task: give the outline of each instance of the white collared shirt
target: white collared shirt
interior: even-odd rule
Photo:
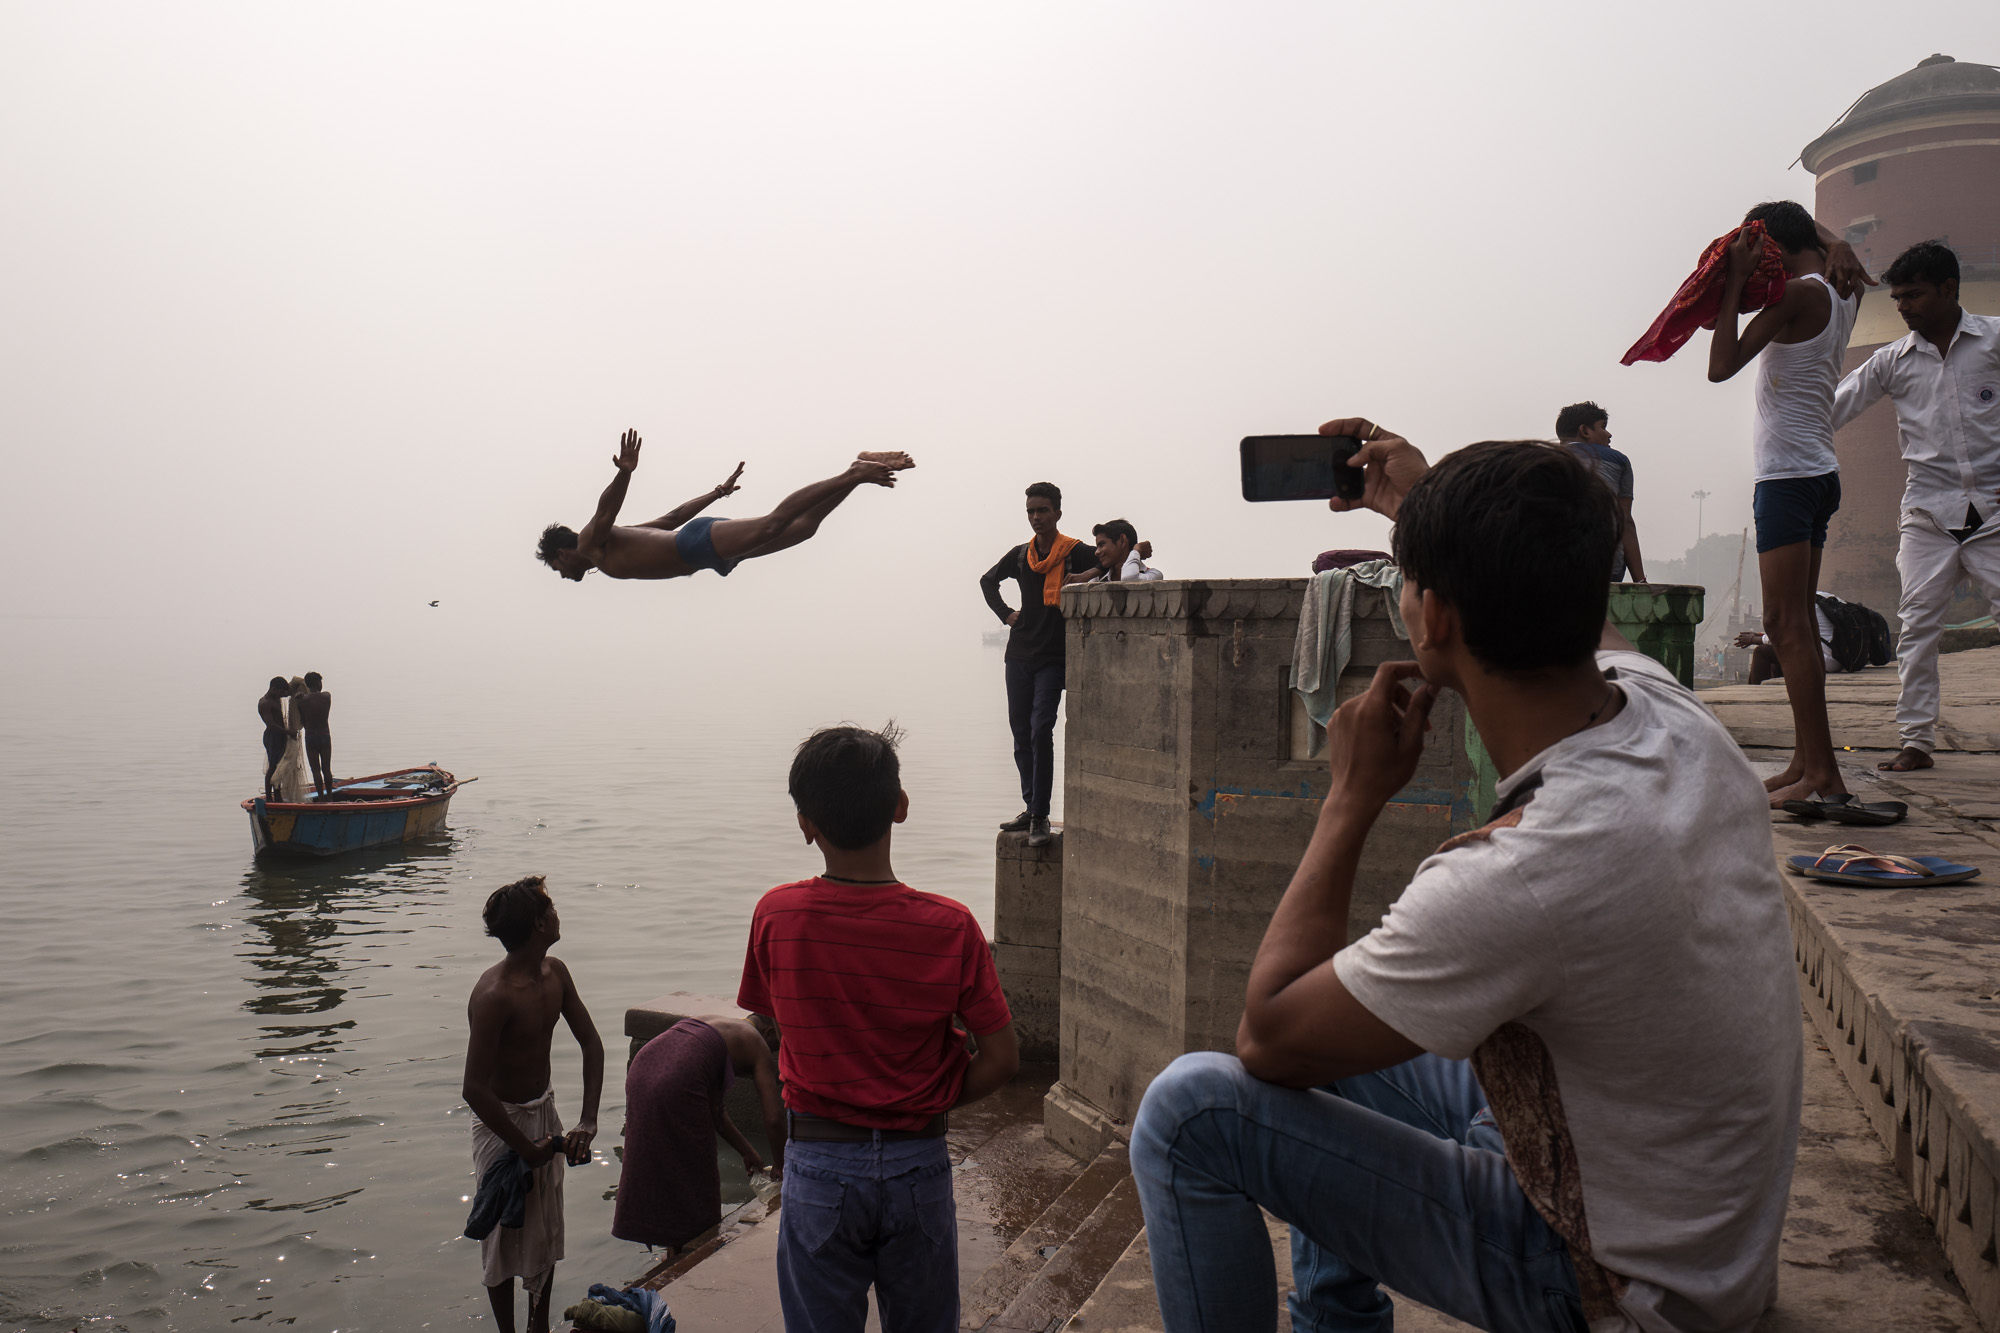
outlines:
[[[2000,318],[1964,312],[1945,354],[1916,332],[1881,348],[1840,382],[1835,401],[1835,427],[1844,425],[1886,394],[1895,403],[1901,453],[1909,466],[1902,508],[1926,512],[1949,529],[1963,526],[1968,505],[1977,508],[1984,519],[2000,508]]]
[[[1135,551],[1128,554],[1123,564],[1120,577],[1122,581],[1155,581],[1163,579],[1163,574],[1159,571],[1150,568],[1145,562],[1141,560]]]

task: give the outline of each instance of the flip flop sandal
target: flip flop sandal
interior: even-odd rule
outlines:
[[[1790,872],[1824,883],[1863,888],[1921,888],[1959,883],[1978,877],[1980,870],[1938,857],[1910,857],[1875,854],[1857,845],[1833,846],[1818,856],[1795,855],[1785,861]]]
[[[1827,807],[1825,817],[1835,822],[1848,825],[1889,825],[1900,821],[1906,816],[1908,808],[1905,803],[1896,801],[1866,802],[1854,801],[1843,805]]]
[[[1815,793],[1812,797],[1801,800],[1789,800],[1782,803],[1779,808],[1803,820],[1833,818],[1832,811],[1853,801],[1851,792],[1829,797],[1822,797]]]

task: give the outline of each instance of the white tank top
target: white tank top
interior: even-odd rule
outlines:
[[[1772,341],[1759,356],[1755,383],[1753,445],[1756,480],[1817,476],[1839,470],[1833,443],[1833,405],[1842,363],[1858,311],[1859,293],[1843,300],[1822,275],[1808,274],[1793,280],[1819,282],[1827,291],[1831,306],[1826,326],[1812,338],[1791,345]]]

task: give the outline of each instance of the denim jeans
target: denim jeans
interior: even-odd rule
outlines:
[[[959,1317],[957,1239],[951,1168],[945,1138],[888,1142],[787,1142],[778,1240],[777,1275],[786,1333],[861,1333],[867,1320],[867,1290],[874,1285],[882,1333],[956,1333]]]
[[[1529,1204],[1506,1162],[1500,1137],[1468,1063],[1424,1055],[1398,1066],[1312,1090],[1291,1090],[1255,1079],[1230,1055],[1199,1053],[1182,1056],[1150,1085],[1135,1121],[1130,1155],[1146,1219],[1154,1279],[1167,1333],[1272,1330],[1276,1322],[1275,1277],[1263,1208],[1292,1226],[1292,1327],[1302,1333],[1388,1333],[1393,1308],[1377,1281],[1474,1326],[1499,1333],[1582,1333],[1586,1326],[1566,1245]]]
[[[1014,741],[1014,756],[1020,778],[1024,807],[1034,818],[1048,818],[1052,799],[1054,754],[1053,735],[1059,701],[1064,688],[1065,664],[1039,665],[1029,662],[1008,661],[1005,666],[1009,719]]]

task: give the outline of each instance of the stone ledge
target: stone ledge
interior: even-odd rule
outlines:
[[[2000,1264],[1996,1264],[1996,1205],[2000,1179],[2000,1004],[1992,962],[2000,956],[2000,921],[1989,882],[1927,890],[1871,891],[1815,884],[1787,873],[1784,877],[1801,994],[1809,1015],[1890,1155],[1893,1168],[1935,1232],[1982,1328],[2000,1332]],[[1890,829],[1868,829],[1869,845],[1881,852],[1943,854],[1976,864],[1992,851],[1973,837],[1934,824],[1914,822]],[[1820,852],[1833,836],[1823,827],[1779,824],[1773,828],[1780,855]]]
[[[1061,592],[1060,608],[1065,618],[1263,619],[1297,617],[1307,578],[1278,579],[1171,580],[1070,585]]]
[[[1090,1162],[1112,1141],[1129,1142],[1129,1127],[1058,1081],[1044,1097],[1043,1119],[1047,1137],[1080,1161]]]

